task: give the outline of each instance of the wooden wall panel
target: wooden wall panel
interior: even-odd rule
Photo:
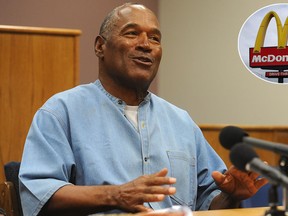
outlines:
[[[78,84],[79,69],[78,44],[79,36],[81,32],[77,30],[42,28],[23,27],[7,26],[0,26],[0,105],[1,103],[0,118],[0,181],[4,180],[3,165],[10,161],[20,161],[26,136],[32,119],[37,109],[51,96],[56,93],[73,87]]]
[[[278,143],[287,144],[288,146],[288,126],[256,126],[240,125],[236,125],[244,130],[248,133],[250,137],[261,139]],[[228,125],[199,125],[205,137],[210,144],[220,156],[224,161],[229,168],[231,164],[229,157],[229,150],[224,149],[221,145],[219,141],[219,134],[222,128]],[[280,156],[277,154],[270,151],[258,148],[254,148],[261,159],[268,162],[269,165],[278,166],[279,164],[279,160]]]

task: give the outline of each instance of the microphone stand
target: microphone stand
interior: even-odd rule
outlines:
[[[278,202],[278,190],[277,192],[278,185],[272,185],[270,189],[269,190],[269,201],[270,209],[265,212],[265,216],[284,216],[286,215],[284,210],[280,210],[277,208]]]
[[[280,158],[279,162],[279,166],[281,171],[284,175],[288,176],[288,157],[283,155]],[[285,212],[287,212],[288,214],[288,191],[286,187],[283,187],[283,204]]]

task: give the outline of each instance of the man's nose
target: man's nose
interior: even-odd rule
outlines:
[[[151,50],[151,46],[148,35],[145,33],[141,33],[143,34],[140,34],[138,38],[138,42],[137,47],[141,49],[146,51],[150,51]]]

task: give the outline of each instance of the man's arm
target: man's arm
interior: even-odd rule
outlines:
[[[69,216],[75,215],[79,216],[115,209],[119,209],[128,212],[146,212],[151,210],[143,205],[144,202],[158,202],[163,200],[166,195],[173,195],[177,190],[173,187],[167,187],[163,185],[172,185],[176,182],[176,178],[166,177],[168,171],[167,169],[163,169],[155,174],[142,176],[132,181],[122,185],[84,186],[68,185],[64,186],[54,193],[42,210],[40,214],[49,215],[71,215]]]

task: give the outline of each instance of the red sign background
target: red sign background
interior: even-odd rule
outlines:
[[[278,70],[279,66],[283,69],[288,68],[288,49],[286,45],[286,48],[282,49],[278,49],[277,47],[262,47],[260,53],[253,53],[254,48],[250,48],[249,51],[249,59],[250,67],[255,68],[274,69]]]

